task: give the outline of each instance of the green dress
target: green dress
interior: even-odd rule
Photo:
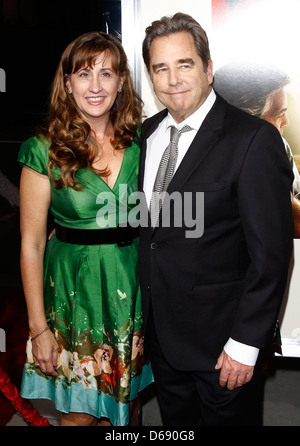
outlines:
[[[31,339],[27,343],[27,356],[22,379],[21,396],[28,399],[42,398],[51,399],[58,410],[65,413],[74,412],[88,413],[98,418],[107,417],[114,426],[128,425],[129,419],[129,402],[137,397],[139,392],[153,381],[150,363],[144,361],[140,287],[139,282],[138,255],[139,238],[134,239],[131,245],[120,247],[116,244],[106,245],[78,245],[61,242],[54,235],[47,244],[44,263],[44,298],[47,321],[59,344],[58,377],[54,378],[44,374],[35,366],[31,350]],[[137,141],[125,149],[123,161],[117,181],[112,189],[90,168],[77,171],[77,177],[84,189],[80,191],[69,188],[54,189],[51,181],[51,199],[50,210],[56,223],[62,226],[73,228],[96,229],[115,226],[122,221],[136,218],[133,204],[128,204],[128,197],[137,190],[137,181],[139,157],[139,147]],[[18,158],[19,162],[47,176],[49,142],[43,136],[30,138],[22,144]],[[53,173],[60,175],[57,168]]]

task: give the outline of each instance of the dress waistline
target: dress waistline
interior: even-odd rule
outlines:
[[[133,240],[139,236],[139,228],[135,228],[130,226],[124,227],[117,226],[113,228],[97,229],[85,229],[69,228],[61,226],[57,224],[55,226],[56,234],[56,238],[60,241],[71,244],[90,245],[116,244],[120,247],[126,246],[131,244]]]

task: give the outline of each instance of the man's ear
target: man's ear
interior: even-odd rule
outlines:
[[[207,72],[208,82],[210,86],[212,84],[214,79],[213,78],[213,62],[210,58],[208,62]]]

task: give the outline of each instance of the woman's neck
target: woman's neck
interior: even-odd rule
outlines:
[[[98,119],[93,122],[91,120],[89,123],[93,132],[97,139],[101,140],[108,136],[112,136],[113,134],[113,127],[111,122],[109,118],[109,116],[108,116],[102,119]]]

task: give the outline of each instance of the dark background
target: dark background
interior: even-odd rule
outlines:
[[[6,72],[6,92],[0,92],[0,252],[0,286],[20,285],[19,260],[20,239],[19,228],[18,187],[21,168],[17,162],[17,155],[21,143],[34,134],[43,121],[47,109],[50,87],[63,50],[73,39],[86,32],[98,30],[111,33],[121,39],[121,0],[0,0],[0,67]]]

